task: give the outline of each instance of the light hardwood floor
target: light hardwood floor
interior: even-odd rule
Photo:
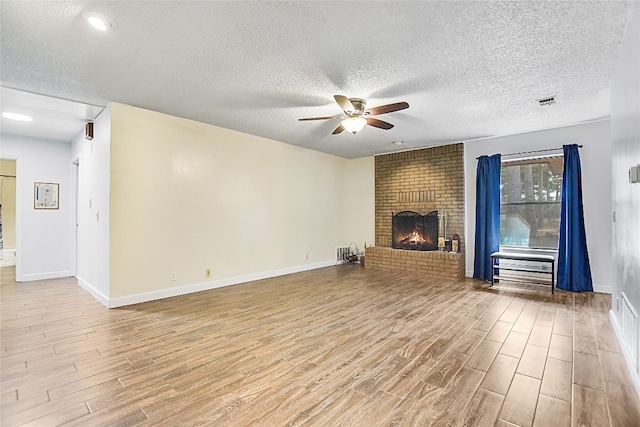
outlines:
[[[1,426],[38,425],[101,426],[163,425],[262,426],[599,426],[640,426],[640,406],[608,318],[610,296],[599,294],[576,294],[531,286],[492,288],[480,281],[447,282],[411,274],[364,269],[357,265],[343,265],[117,309],[105,309],[70,278],[15,284],[12,269],[2,268]]]

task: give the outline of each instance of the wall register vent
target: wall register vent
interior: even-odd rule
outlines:
[[[555,102],[555,97],[553,96],[554,97],[549,97],[537,100],[539,104],[540,105],[542,106],[554,104]]]

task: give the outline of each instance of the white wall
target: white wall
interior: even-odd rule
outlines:
[[[623,338],[620,327],[622,325],[620,296],[623,292],[640,315],[640,184],[629,184],[628,171],[631,166],[640,164],[640,3],[634,1],[629,16],[626,31],[612,83],[611,113],[613,208],[616,214],[616,222],[612,224],[613,244],[613,272],[612,321],[625,355],[638,395],[640,395],[640,377],[638,360],[633,361],[627,347],[632,341],[629,336]],[[640,342],[640,327],[637,332],[635,345]]]
[[[111,107],[111,153],[110,306],[121,305],[334,264],[336,246],[346,246],[353,240],[360,246],[373,240],[374,158],[349,160],[263,138],[137,108],[115,103]],[[205,278],[205,269],[212,269],[212,278]],[[170,280],[170,272],[177,272],[176,281]]]
[[[16,281],[27,281],[71,276],[71,224],[70,217],[74,206],[71,194],[71,166],[70,161],[71,147],[70,143],[2,134],[0,157],[17,160],[16,197]],[[59,210],[34,210],[34,186],[35,182],[59,183]]]
[[[79,284],[104,304],[108,306],[110,291],[109,257],[110,245],[109,235],[110,201],[109,191],[110,181],[110,137],[111,129],[110,108],[106,108],[94,122],[94,138],[90,141],[85,139],[84,132],[77,135],[72,142],[68,163],[78,162],[78,193],[76,197],[78,202],[77,213],[77,246],[73,252],[77,254],[76,274]]]
[[[585,146],[580,150],[583,190],[583,202],[587,243],[595,292],[611,293],[611,260],[612,240],[610,231],[611,215],[611,207],[610,124],[608,120],[515,135],[465,142],[465,209],[467,245],[466,260],[467,276],[472,278],[475,237],[475,185],[477,156],[499,153],[503,154],[561,147],[566,144],[577,144]]]
[[[340,246],[349,246],[350,242],[355,242],[360,250],[364,251],[364,245],[373,246],[375,242],[375,157],[365,157],[348,161],[341,177],[344,193],[340,208],[342,218],[341,223],[342,227],[341,234],[345,240]]]

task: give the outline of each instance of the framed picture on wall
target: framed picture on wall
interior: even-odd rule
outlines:
[[[59,209],[59,183],[52,183],[34,182],[34,209]]]

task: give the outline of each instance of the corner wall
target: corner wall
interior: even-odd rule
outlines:
[[[109,168],[110,156],[111,112],[109,107],[102,112],[94,121],[94,138],[90,141],[85,139],[84,131],[78,134],[72,142],[72,151],[68,162],[72,169],[72,174],[77,174],[77,217],[75,221],[77,225],[76,251],[77,255],[76,276],[80,285],[106,306],[109,306],[110,290],[109,256],[110,248],[109,234],[110,220],[110,191],[109,186],[110,172]],[[71,166],[73,162],[77,162],[79,166]]]
[[[505,154],[545,149],[560,148],[566,144],[578,144],[584,146],[580,150],[583,190],[583,202],[588,252],[592,271],[594,290],[598,292],[611,293],[611,256],[612,240],[610,231],[611,215],[611,166],[609,161],[611,154],[610,124],[608,120],[595,122],[508,136],[465,142],[465,191],[467,248],[466,255],[467,277],[473,277],[475,237],[475,205],[476,201],[475,188],[477,157],[499,153]]]
[[[640,163],[640,3],[633,2],[612,83],[611,114],[613,205],[616,221],[612,224],[613,244],[613,287],[611,319],[622,349],[638,395],[640,396],[640,325],[637,315],[640,315],[640,183],[630,184],[628,174],[629,168]],[[628,316],[627,304],[622,299],[623,293],[627,302],[636,311],[636,317]]]
[[[373,240],[373,158],[349,160],[246,134],[117,103],[111,104],[110,226],[110,307],[203,290],[240,282],[335,264],[337,247],[346,246],[353,240],[360,246]],[[212,269],[212,278],[205,277],[205,269]],[[176,273],[176,279],[171,281],[171,271]]]

